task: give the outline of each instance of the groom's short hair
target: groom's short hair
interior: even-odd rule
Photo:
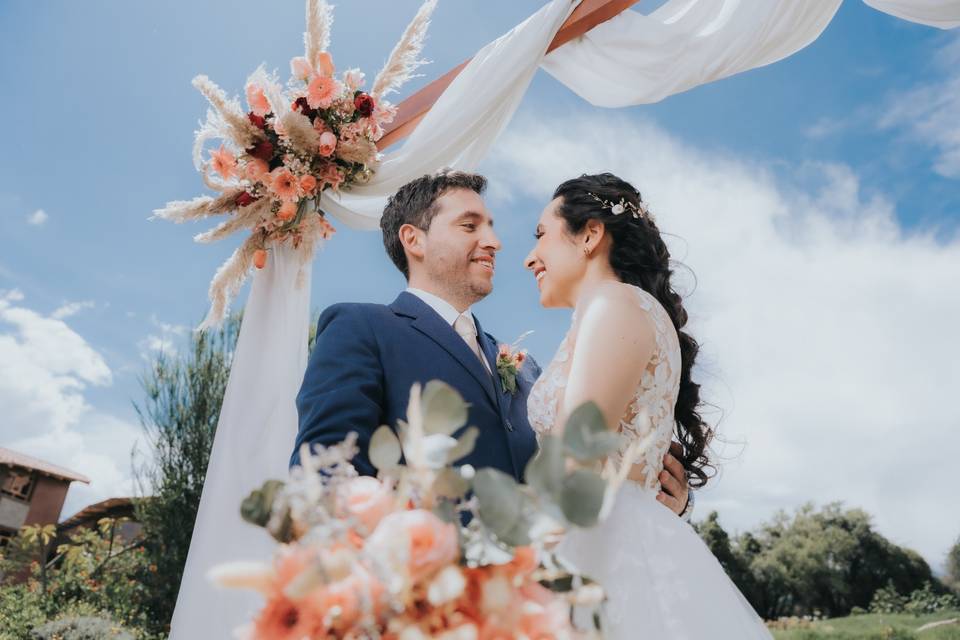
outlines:
[[[446,169],[436,173],[422,176],[402,186],[388,201],[380,221],[384,245],[388,256],[409,281],[409,267],[405,252],[399,237],[399,228],[405,224],[410,224],[425,231],[429,230],[430,224],[439,211],[437,200],[449,190],[458,188],[469,189],[479,194],[483,193],[487,184],[486,178],[482,175]]]

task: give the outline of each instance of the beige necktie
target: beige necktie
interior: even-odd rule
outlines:
[[[455,321],[453,326],[455,330],[464,340],[475,355],[479,358],[487,372],[490,373],[489,366],[482,354],[479,345],[475,325],[472,319],[461,313]]]

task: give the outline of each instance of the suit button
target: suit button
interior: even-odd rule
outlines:
[[[505,425],[509,432],[510,431],[514,431],[514,428],[512,424],[509,420],[505,420]]]

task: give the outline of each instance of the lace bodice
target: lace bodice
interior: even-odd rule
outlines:
[[[659,491],[659,474],[663,466],[663,458],[670,444],[674,427],[674,409],[677,398],[681,368],[681,355],[676,331],[668,314],[656,298],[639,287],[619,283],[613,286],[629,288],[635,295],[639,308],[650,315],[655,327],[656,347],[632,399],[625,409],[619,424],[619,432],[625,436],[618,450],[611,457],[614,464],[619,465],[627,448],[637,439],[644,439],[645,443],[635,464],[641,465],[642,486]],[[555,423],[563,398],[575,349],[579,326],[575,309],[570,327],[553,358],[533,387],[528,400],[528,415],[530,424],[539,436],[551,430]]]

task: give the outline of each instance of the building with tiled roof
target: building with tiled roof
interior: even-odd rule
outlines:
[[[0,545],[9,537],[15,534],[22,526],[38,524],[57,524],[69,487],[75,481],[89,484],[90,480],[85,476],[65,468],[13,450],[0,447]]]

